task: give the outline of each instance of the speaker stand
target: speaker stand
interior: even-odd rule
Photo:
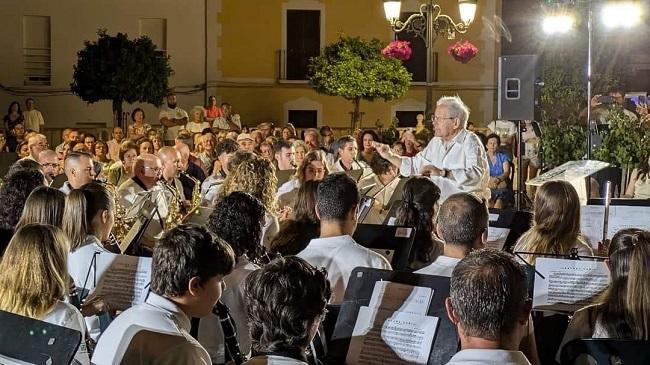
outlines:
[[[516,197],[515,201],[516,207],[516,211],[521,211],[525,207],[532,207],[533,205],[532,200],[528,197],[523,179],[523,165],[522,158],[525,152],[525,143],[522,139],[522,120],[517,120],[517,144],[518,148],[517,161],[517,178],[518,176],[517,190],[515,191]]]

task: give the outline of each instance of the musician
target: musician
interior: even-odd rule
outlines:
[[[96,268],[93,264],[95,254],[112,252],[111,247],[107,242],[114,223],[115,206],[113,196],[102,183],[92,182],[71,191],[66,201],[63,220],[63,230],[71,241],[71,251],[68,261],[68,271],[81,295],[81,299],[85,298],[88,292],[92,292],[97,284],[96,279]],[[92,339],[96,340],[101,333],[99,316],[94,315],[86,318],[86,322]]]
[[[379,155],[375,154],[371,162],[371,166],[373,174],[359,181],[358,185],[361,190],[367,190],[364,195],[375,199],[373,204],[363,223],[372,224],[383,224],[390,207],[387,206],[400,181],[396,168],[387,160],[380,157]]]
[[[184,194],[187,199],[191,199],[196,182],[191,177],[197,180],[199,184],[206,179],[203,169],[191,160],[190,149],[186,143],[177,140],[176,144],[174,148],[178,151],[181,157],[180,163],[181,169],[179,179],[182,185]]]
[[[274,146],[274,152],[275,158],[277,165],[278,170],[292,170],[296,168],[295,157],[295,149],[292,144],[284,140],[279,140]]]
[[[93,161],[91,156],[87,154],[78,152],[70,152],[66,157],[64,164],[64,170],[67,180],[60,189],[64,193],[68,196],[73,189],[78,189],[82,186],[91,182],[95,179],[95,172],[93,166]]]
[[[245,296],[248,307],[247,311],[253,339],[253,352],[256,356],[244,364],[253,365],[274,364],[297,365],[307,365],[306,351],[315,335],[320,323],[325,317],[326,307],[331,296],[331,290],[326,271],[312,266],[304,260],[294,256],[276,259],[261,269],[250,274],[245,281]]]
[[[45,174],[46,179],[50,187],[55,178],[61,174],[61,165],[57,155],[55,151],[49,150],[45,150],[40,152],[38,157],[38,161],[43,167]]]
[[[142,154],[137,157],[133,167],[134,171],[134,176],[118,187],[119,202],[125,207],[130,207],[136,202],[137,198],[154,187],[160,178],[162,169],[162,163],[159,157],[152,154]]]
[[[319,149],[306,154],[300,166],[297,170],[295,176],[278,188],[277,194],[279,203],[281,207],[288,206],[292,206],[296,198],[300,186],[306,181],[314,180],[319,181],[329,174],[325,153]]]
[[[179,179],[180,173],[182,171],[181,156],[179,152],[173,147],[166,146],[161,148],[158,153],[158,157],[160,158],[162,165],[161,181],[167,189],[168,196],[174,194],[178,196],[183,203],[186,199],[184,194],[183,187]]]
[[[236,259],[234,270],[224,278],[226,288],[223,293],[221,300],[230,310],[230,314],[236,326],[237,339],[240,352],[246,356],[250,351],[251,341],[246,314],[246,306],[244,301],[243,282],[250,273],[261,268],[255,263],[260,261],[263,250],[259,243],[262,235],[261,227],[265,220],[265,207],[258,199],[249,194],[235,191],[219,201],[210,215],[207,225],[208,229],[228,243],[233,249]],[[198,340],[205,347],[212,359],[213,363],[222,364],[227,362],[227,356],[224,356],[224,335],[218,319],[214,314],[201,319],[199,327]]]
[[[239,148],[238,144],[233,140],[227,138],[217,143],[215,150],[216,160],[215,160],[212,174],[205,179],[201,187],[201,193],[203,197],[203,205],[209,206],[213,205],[221,185],[229,173],[229,163],[231,158]]]
[[[363,170],[361,179],[368,177],[372,174],[372,170],[366,162],[357,160],[358,150],[358,146],[357,142],[353,137],[348,135],[340,138],[335,142],[338,147],[338,151],[339,159],[333,164],[331,169],[333,173],[336,172],[343,172],[355,170]]]
[[[357,222],[356,214],[360,198],[357,186],[351,178],[344,174],[332,174],[324,178],[318,187],[316,203],[316,213],[320,220],[320,238],[313,239],[304,250],[297,255],[316,267],[324,267],[328,270],[333,292],[332,304],[341,304],[352,270],[357,267],[367,267],[391,270],[391,265],[384,257],[356,243],[352,237],[356,228]]]
[[[81,333],[81,345],[75,354],[73,363],[89,364],[89,357],[85,341],[86,335],[86,325],[79,310],[64,300],[68,293],[68,276],[66,264],[70,242],[60,228],[44,224],[28,224],[18,230],[12,239],[0,263],[0,310],[9,312],[75,330]],[[3,337],[12,335],[9,326],[3,325]],[[58,341],[73,340],[58,337]],[[26,348],[21,350],[30,351]]]
[[[93,356],[92,363],[98,365],[124,363],[173,364],[211,364],[209,353],[190,335],[191,317],[203,317],[209,314],[221,296],[224,286],[224,276],[232,271],[234,264],[234,255],[232,249],[222,240],[211,235],[207,229],[194,225],[181,225],[169,231],[154,249],[150,292],[145,303],[135,306],[122,313],[114,320],[100,339]]]
[[[434,117],[434,124],[435,136],[429,143],[426,148],[414,157],[401,157],[394,154],[388,145],[376,143],[376,150],[383,157],[399,168],[401,175],[408,176],[419,174],[429,176],[431,180],[439,186],[442,193],[441,197],[443,201],[450,195],[457,192],[466,192],[474,194],[483,199],[490,199],[490,191],[488,187],[489,171],[485,150],[479,138],[473,133],[465,129],[470,112],[468,108],[458,96],[453,97],[442,97],[437,101]]]

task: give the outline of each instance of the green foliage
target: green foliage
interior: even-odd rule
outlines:
[[[336,42],[327,46],[321,55],[310,60],[310,84],[317,92],[334,96],[341,96],[349,100],[360,98],[372,101],[378,98],[388,101],[405,95],[410,85],[411,75],[399,60],[381,56],[381,50],[386,45],[377,39],[366,41],[359,38],[343,37]]]
[[[84,41],[85,48],[78,52],[78,60],[74,68],[73,81],[70,85],[72,92],[88,103],[92,103],[102,100],[112,100],[114,111],[117,107],[121,112],[121,103],[125,101],[129,103],[144,102],[159,106],[164,98],[168,88],[168,77],[173,73],[169,63],[169,57],[163,57],[156,51],[156,47],[148,37],[142,37],[131,40],[124,33],[119,33],[115,36],[108,35],[105,30],[99,30],[97,42]]]
[[[610,125],[609,131],[603,132],[602,144],[598,149],[594,151],[594,156],[599,160],[611,163],[622,168],[630,168],[636,165],[647,157],[650,150],[650,129],[646,123],[640,123],[627,115],[623,111],[619,106],[611,106],[608,118]]]
[[[399,120],[395,116],[390,124],[387,129],[382,122],[378,119],[375,123],[375,128],[377,132],[381,139],[381,142],[390,146],[392,146],[399,138],[399,132],[397,128]]]
[[[546,166],[550,168],[556,167],[568,161],[577,160],[582,159],[586,152],[586,129],[584,126],[577,124],[575,120],[571,118],[563,122],[547,120],[543,127],[542,140],[542,145],[544,153],[544,161]]]

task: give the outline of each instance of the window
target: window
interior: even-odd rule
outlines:
[[[409,41],[412,50],[412,54],[410,59],[404,62],[404,64],[407,69],[412,75],[412,82],[426,82],[426,69],[427,65],[426,60],[427,49],[424,40],[413,33],[404,31],[396,34],[397,39]],[[434,55],[434,70],[433,81],[438,81],[437,72],[437,52]],[[401,13],[400,20],[405,21],[410,16],[416,13],[410,12]]]
[[[289,110],[289,122],[296,128],[317,128],[317,120],[318,114],[317,110]]]
[[[409,127],[416,127],[417,123],[416,118],[418,114],[424,114],[424,111],[398,111],[395,113],[398,120],[398,127],[402,128]]]
[[[50,16],[23,16],[23,47],[24,69],[24,85],[36,85],[47,86],[51,85],[51,72],[52,68],[51,49],[51,39]]]
[[[288,9],[286,12],[286,48],[282,50],[284,63],[281,61],[280,79],[291,80],[308,80],[308,67],[310,58],[320,55],[321,41],[321,10],[302,10]]]
[[[166,19],[152,18],[142,18],[139,22],[139,30],[140,36],[145,36],[149,37],[156,46],[157,50],[162,57],[167,56],[167,25]]]

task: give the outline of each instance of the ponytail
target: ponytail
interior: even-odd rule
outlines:
[[[650,341],[650,287],[647,282],[650,275],[650,242],[640,242],[634,245],[633,250],[630,256],[629,268],[629,272],[626,289],[625,302],[631,325],[633,339]]]
[[[63,229],[71,241],[71,250],[73,251],[81,247],[84,243],[87,236],[95,233],[96,229],[92,226],[92,222],[95,216],[103,210],[113,211],[113,198],[107,189],[101,184],[96,182],[92,182],[77,189],[71,191],[66,200],[63,222]]]

